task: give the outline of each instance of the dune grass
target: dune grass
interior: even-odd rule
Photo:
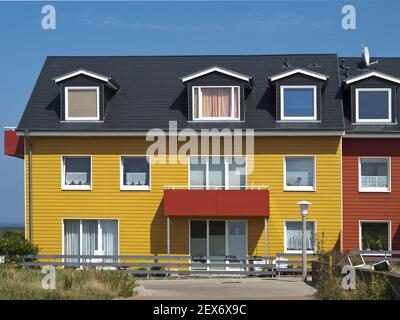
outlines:
[[[0,300],[99,300],[97,299],[106,300],[118,297],[131,297],[134,293],[135,281],[131,275],[122,272],[101,270],[78,270],[68,269],[56,271],[56,289],[42,289],[42,280],[45,275],[39,270],[17,268],[10,266],[4,266],[0,268]]]

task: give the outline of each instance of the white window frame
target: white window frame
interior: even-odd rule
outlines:
[[[391,157],[358,157],[358,180],[359,192],[391,192]],[[362,187],[361,174],[361,164],[362,160],[385,160],[387,161],[388,169],[388,173],[387,171],[388,177],[388,187],[386,188],[364,188]]]
[[[206,223],[206,240],[207,244],[206,246],[207,252],[207,256],[209,256],[209,222],[212,221],[224,221],[225,223],[225,253],[229,252],[229,243],[228,239],[229,227],[228,222],[231,221],[238,221],[243,222],[245,223],[246,241],[245,245],[246,251],[245,257],[246,256],[248,256],[248,235],[249,237],[248,230],[248,220],[246,219],[203,219],[200,218],[196,219],[189,219],[188,224],[188,229],[189,239],[188,243],[189,249],[189,254],[191,257],[191,221],[205,221]],[[208,272],[212,268],[208,267],[207,267]],[[208,259],[207,260],[207,264],[208,263],[212,262]],[[192,270],[192,266],[188,269]],[[191,263],[192,260],[190,259],[189,263]],[[229,264],[229,261],[227,261],[227,264]],[[232,268],[235,268],[234,264]]]
[[[356,117],[356,122],[359,123],[391,123],[392,121],[392,89],[390,88],[356,88],[355,91],[355,95]],[[360,119],[359,116],[359,92],[374,92],[376,91],[382,91],[387,92],[388,96],[388,118],[386,119]]]
[[[61,189],[64,190],[92,190],[92,178],[93,174],[92,167],[92,156],[90,155],[62,155],[61,158]],[[65,182],[65,158],[89,158],[90,160],[90,184],[88,185],[66,185]]]
[[[99,87],[97,86],[67,86],[69,87],[65,87],[65,120],[68,121],[96,121],[100,120],[100,110],[99,91]],[[95,117],[69,117],[68,104],[68,94],[71,89],[71,91],[82,90],[96,90],[97,100],[97,116]]]
[[[315,85],[281,85],[280,90],[280,108],[281,120],[292,121],[290,120],[301,121],[313,121],[317,120],[317,86]],[[284,111],[285,106],[284,103],[284,93],[285,89],[313,89],[313,116],[285,116]]]
[[[121,155],[120,158],[120,190],[124,190],[143,191],[150,191],[151,189],[151,156],[145,155]],[[124,175],[123,159],[126,158],[146,158],[148,162],[149,166],[149,173],[148,171],[149,177],[149,185],[147,186],[140,186],[124,185],[124,180],[123,173]]]
[[[288,250],[287,247],[287,222],[291,222],[302,223],[302,220],[284,220],[284,253],[302,253],[302,250]],[[316,240],[317,230],[317,221],[315,220],[309,220],[305,221],[308,223],[310,222],[314,224],[314,240],[315,240]],[[316,252],[316,245],[315,241],[314,242],[313,245],[314,246],[314,250],[307,250],[307,254],[315,254]]]
[[[316,165],[317,159],[315,155],[287,155],[283,156],[283,179],[284,191],[298,191],[315,192],[316,190],[316,173],[317,175]],[[313,160],[313,166],[314,170],[313,175],[313,186],[287,186],[286,183],[287,168],[286,167],[286,159],[288,159],[289,158],[312,158]]]
[[[241,99],[240,98],[240,86],[192,86],[192,117],[193,121],[230,121],[236,121],[240,120]],[[202,117],[202,88],[231,88],[231,105],[230,107],[232,116],[234,113],[234,88],[238,88],[238,117]],[[196,119],[194,116],[194,107],[195,103],[194,98],[195,97],[194,93],[195,89],[198,89],[198,116]]]
[[[391,251],[392,249],[392,242],[391,227],[392,221],[390,220],[359,220],[359,249],[360,251],[364,251],[362,248],[362,224],[365,223],[386,223],[388,226],[388,250],[386,251]],[[363,254],[366,255],[384,255],[386,254],[374,253],[372,254]]]
[[[216,155],[207,156],[203,155],[194,155],[188,157],[188,185],[190,190],[192,187],[190,183],[191,179],[190,169],[191,163],[190,159],[193,158],[203,157],[207,159],[206,164],[205,162],[206,168],[206,181],[205,190],[241,190],[242,187],[246,190],[247,188],[247,180],[248,176],[247,171],[247,155],[228,156]],[[230,157],[234,159],[236,157],[243,157],[245,160],[245,185],[239,187],[239,189],[230,189],[229,180],[229,161],[226,159]],[[224,171],[225,181],[224,179],[225,185],[223,186],[214,186],[210,188],[209,183],[209,162],[211,157],[223,158],[224,164]],[[196,191],[200,186],[194,186]],[[201,164],[205,164],[202,161]]]
[[[101,223],[99,222],[103,221],[107,221],[111,220],[117,222],[117,247],[118,253],[117,251],[116,255],[119,255],[120,249],[120,222],[119,218],[76,218],[72,217],[64,218],[65,217],[61,218],[62,230],[62,253],[60,254],[64,255],[65,249],[65,221],[71,220],[75,220],[79,221],[80,243],[79,242],[80,255],[82,255],[82,230],[83,230],[82,226],[82,222],[88,220],[92,220],[97,221],[98,227],[98,235],[101,233],[102,235]],[[99,251],[103,251],[101,240],[103,238],[98,236],[98,237],[97,246]]]

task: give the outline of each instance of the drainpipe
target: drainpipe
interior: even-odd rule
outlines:
[[[29,240],[32,244],[33,240],[33,229],[32,222],[33,218],[32,201],[32,147],[31,142],[29,138],[29,134],[28,130],[25,130],[25,142],[28,148],[29,156],[29,160],[28,165],[29,169],[29,173],[28,177],[29,181],[29,201],[28,199],[29,207]]]

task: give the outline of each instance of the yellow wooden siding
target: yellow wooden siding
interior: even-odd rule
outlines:
[[[166,220],[162,214],[163,186],[188,185],[188,171],[187,164],[151,164],[151,191],[120,191],[120,155],[144,155],[149,144],[144,138],[134,137],[95,138],[47,137],[32,137],[33,151],[33,242],[38,244],[41,253],[54,254],[62,254],[62,218],[114,218],[119,220],[119,253],[124,255],[133,254],[159,254],[166,253]],[[270,203],[271,213],[268,223],[269,254],[283,251],[283,220],[299,220],[298,200],[307,200],[313,203],[310,208],[310,219],[317,220],[317,233],[325,232],[325,245],[327,249],[332,248],[338,240],[341,224],[341,211],[340,138],[331,137],[317,138],[265,138],[257,137],[255,143],[255,171],[248,176],[248,185],[270,185]],[[283,155],[310,154],[317,156],[317,192],[283,192]],[[92,191],[61,190],[61,155],[92,155]],[[171,228],[171,254],[188,254],[189,242],[188,218],[173,218]],[[248,218],[248,234],[249,254],[264,255],[264,220],[260,218]],[[28,192],[26,192],[26,233],[29,234],[29,221]],[[28,160],[24,166],[28,171]],[[28,178],[25,186],[28,188]]]

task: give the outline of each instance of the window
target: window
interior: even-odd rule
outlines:
[[[79,190],[91,190],[91,156],[65,156],[61,158],[63,163],[62,168],[62,189]]]
[[[359,158],[359,191],[376,192],[385,192],[390,191],[390,158]]]
[[[240,88],[238,86],[226,87],[221,86],[215,87],[192,87],[193,93],[193,120],[240,120],[240,103],[239,92]]]
[[[391,114],[391,88],[373,89],[363,89],[359,88],[355,90],[356,110],[356,122],[391,122],[392,117]]]
[[[301,251],[302,251],[302,221],[285,221],[285,252],[291,252],[295,253]],[[307,235],[306,236],[307,246],[307,250],[312,254],[315,250],[315,221],[307,221],[306,224]]]
[[[150,190],[150,157],[142,156],[122,156],[121,159],[121,175],[120,179],[121,183],[121,190]]]
[[[80,120],[82,121],[99,120],[99,87],[65,87],[65,120]]]
[[[88,220],[66,219],[64,222],[64,236],[63,234],[64,255],[118,255],[118,220]],[[79,260],[71,258],[66,260],[70,262],[76,262]]]
[[[390,250],[391,246],[390,245],[390,222],[374,222],[360,222],[360,233],[361,237],[360,242],[361,250]]]
[[[246,189],[246,162],[245,157],[238,156],[230,157],[216,157],[190,157],[190,162],[189,166],[190,174],[189,183],[191,189]]]
[[[315,157],[299,156],[288,156],[284,158],[284,190],[291,191],[315,191]]]
[[[317,114],[316,108],[317,103],[316,99],[316,86],[281,86],[281,120],[316,120],[317,118],[316,114]]]

